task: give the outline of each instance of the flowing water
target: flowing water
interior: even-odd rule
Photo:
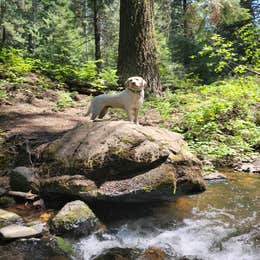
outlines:
[[[126,218],[112,222],[107,225],[107,230],[102,237],[96,235],[92,235],[84,238],[74,244],[74,248],[83,259],[95,259],[95,257],[112,248],[137,248],[141,251],[153,247],[159,248],[166,253],[169,259],[194,259],[217,260],[221,259],[230,260],[260,260],[260,254],[260,176],[256,175],[235,173],[225,173],[228,177],[228,181],[224,182],[214,183],[207,185],[207,191],[198,195],[186,197],[180,197],[175,201],[154,207],[148,216],[139,216],[135,218]],[[131,213],[136,210],[131,207]],[[138,209],[134,213],[138,214]]]

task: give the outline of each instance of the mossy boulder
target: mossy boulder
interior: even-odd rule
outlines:
[[[201,163],[189,150],[187,144],[179,134],[158,127],[144,126],[137,125],[130,122],[120,121],[105,121],[101,122],[87,122],[80,125],[74,129],[68,132],[62,137],[49,144],[45,149],[41,155],[43,161],[41,174],[43,178],[47,173],[50,177],[67,175],[78,176],[79,174],[92,183],[87,190],[80,185],[64,185],[68,188],[64,188],[63,184],[56,186],[57,191],[65,192],[74,194],[87,201],[92,199],[114,201],[130,201],[137,202],[174,199],[176,195],[197,193],[205,190],[205,184],[202,177],[202,170]],[[45,184],[41,190],[44,194],[48,193]]]
[[[100,224],[99,220],[97,218],[90,208],[83,202],[78,200],[67,203],[50,222],[50,230],[54,233],[60,235],[64,235],[69,234],[77,237],[89,235],[92,232],[97,230]]]

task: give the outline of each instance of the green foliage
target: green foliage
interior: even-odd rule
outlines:
[[[163,125],[182,134],[196,152],[211,159],[216,159],[225,158],[230,156],[237,157],[245,157],[249,155],[254,151],[254,147],[259,143],[259,123],[257,123],[257,114],[254,112],[260,101],[260,90],[258,82],[253,78],[242,78],[238,79],[231,79],[225,82],[217,82],[213,84],[184,89],[178,89],[174,94],[170,91],[166,91],[164,95],[160,97],[155,97],[150,100],[145,102],[144,111],[155,108],[159,111],[164,121]]]
[[[236,41],[229,41],[225,39],[219,35],[215,34],[211,37],[210,44],[205,44],[203,48],[199,53],[200,56],[208,57],[207,64],[208,67],[213,69],[215,73],[224,74],[232,73],[235,74],[244,74],[249,71],[252,65],[256,71],[260,66],[260,48],[258,40],[259,33],[259,29],[255,28],[252,24],[247,24],[236,31],[235,34],[237,38]]]
[[[259,41],[260,33],[260,29],[256,27],[251,23],[250,23],[243,26],[236,31],[235,34],[237,38],[239,43],[243,46],[243,58],[255,68],[253,69],[259,70],[260,68],[260,46]]]
[[[62,111],[66,109],[66,108],[73,107],[75,106],[75,102],[72,97],[72,93],[66,92],[61,92],[58,97],[57,105],[56,106],[56,110]]]
[[[50,63],[51,62],[45,63],[41,63],[41,65],[38,64],[39,69],[43,71],[47,75],[56,80],[64,82],[71,84],[76,83],[82,85],[89,85],[90,83],[91,87],[100,89],[106,86],[113,86],[117,85],[118,77],[116,74],[116,70],[108,67],[98,72],[96,64],[100,61],[88,61],[80,66],[66,65]]]
[[[68,255],[72,255],[74,252],[72,247],[70,243],[66,241],[61,237],[57,236],[55,236],[55,238],[58,248],[63,254]]]
[[[5,73],[8,77],[15,78],[18,76],[24,75],[28,73],[32,70],[33,66],[33,62],[31,59],[27,58],[24,57],[24,52],[21,50],[11,48],[11,49],[2,48],[1,52],[0,53],[0,72]]]
[[[2,100],[3,102],[7,97],[8,96],[7,93],[6,89],[2,86],[0,86],[0,105]]]

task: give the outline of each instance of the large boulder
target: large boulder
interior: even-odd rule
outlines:
[[[186,143],[179,134],[163,129],[155,127],[137,125],[130,122],[120,121],[104,121],[102,122],[87,122],[66,133],[63,137],[49,144],[42,153],[43,163],[42,177],[45,178],[41,187],[41,192],[43,197],[47,195],[50,187],[54,188],[55,178],[57,181],[57,176],[67,175],[74,176],[73,182],[70,182],[61,189],[60,184],[56,182],[57,191],[61,191],[61,194],[68,193],[68,186],[72,186],[74,195],[78,195],[86,201],[94,199],[113,201],[131,201],[136,202],[173,199],[175,195],[190,194],[200,192],[205,190],[205,185],[201,174],[202,172],[201,163],[189,150]]]

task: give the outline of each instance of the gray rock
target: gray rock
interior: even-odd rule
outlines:
[[[83,201],[77,200],[78,201],[73,201],[66,204],[57,214],[50,222],[50,230],[55,233],[61,235],[66,233],[70,235],[79,236],[85,236],[98,229],[100,222],[92,211]]]
[[[204,176],[204,180],[209,181],[222,181],[227,180],[227,177],[223,174],[217,171],[213,171],[215,172],[211,172],[207,174]]]
[[[12,212],[11,212],[4,210],[0,209],[0,228],[7,226],[11,224],[18,223],[23,223],[23,219],[18,215]]]
[[[39,189],[40,182],[38,176],[34,173],[33,169],[21,166],[22,167],[17,167],[14,169],[12,171],[10,175],[10,186],[12,190],[17,191],[27,192],[31,190],[32,192],[37,193]]]
[[[73,194],[81,196],[84,200],[93,199],[124,201],[147,201],[173,199],[175,195],[197,193],[205,190],[205,184],[202,177],[202,167],[201,163],[189,150],[186,143],[179,134],[163,129],[155,127],[137,125],[130,122],[120,121],[105,121],[101,122],[87,122],[70,131],[61,138],[48,145],[42,155],[43,163],[43,176],[46,172],[52,176],[63,175],[78,175],[79,173],[92,182],[87,184],[89,190],[82,190],[82,185],[73,185]],[[41,189],[42,196],[47,196],[50,188],[44,184]],[[64,193],[64,188],[60,189],[56,189],[56,194],[60,192]],[[68,188],[70,185],[62,185]],[[66,193],[71,192],[69,188]]]
[[[3,228],[0,229],[0,238],[3,240],[8,240],[20,238],[34,237],[40,235],[42,231],[42,229],[30,227],[14,224],[3,227]]]
[[[237,168],[238,171],[241,171],[253,173],[260,173],[260,158],[258,158],[253,161],[254,162],[248,163],[244,163],[238,167]]]
[[[1,187],[0,188],[0,196],[4,195],[7,191],[7,190]]]
[[[53,237],[49,235],[40,239],[39,238],[19,239],[13,241],[9,241],[0,246],[0,253],[1,259],[11,259],[9,260],[28,259],[40,260],[53,259],[67,260],[71,259],[70,255],[74,253],[71,245],[68,242],[57,236]],[[74,258],[77,259],[79,258]]]

